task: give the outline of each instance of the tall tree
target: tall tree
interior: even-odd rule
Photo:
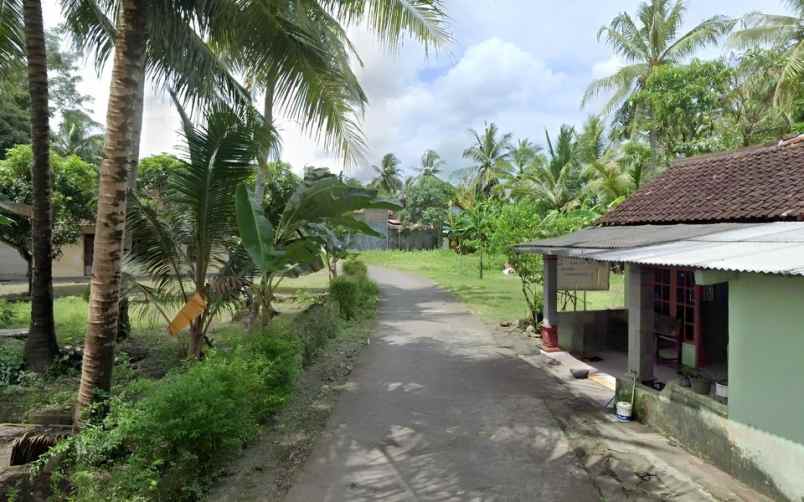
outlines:
[[[371,186],[387,194],[393,195],[400,191],[403,185],[401,177],[400,162],[398,158],[392,153],[387,153],[382,158],[380,164],[371,166],[377,175],[375,179],[371,182]]]
[[[138,101],[131,98],[138,95],[140,81],[144,79],[145,29],[146,15],[144,2],[133,0],[122,0],[116,39],[110,96],[106,120],[106,136],[103,160],[101,164],[98,205],[96,223],[87,333],[85,339],[81,381],[79,389],[76,424],[80,423],[81,413],[97,399],[103,399],[111,387],[115,340],[118,328],[121,269],[125,228],[129,162],[132,149],[134,123],[128,118],[137,113]]]
[[[473,140],[473,144],[463,151],[463,157],[471,160],[475,163],[474,170],[474,183],[478,194],[485,198],[490,197],[495,187],[499,185],[502,178],[509,176],[511,171],[509,160],[511,156],[512,144],[512,133],[507,133],[500,135],[497,125],[493,122],[485,124],[483,132],[481,133],[473,129],[468,130]]]
[[[804,0],[784,0],[792,11],[792,15],[776,15],[753,12],[743,17],[741,21],[741,28],[732,35],[731,41],[741,47],[751,47],[760,45],[773,47],[782,51],[786,55],[781,77],[777,83],[774,96],[774,106],[790,117],[793,111],[794,98],[801,93],[801,81],[804,74]]]
[[[598,40],[603,39],[626,64],[612,75],[593,81],[588,87],[581,101],[584,105],[602,92],[613,92],[604,109],[605,115],[622,107],[656,69],[666,64],[679,62],[703,47],[716,43],[733,25],[733,21],[724,16],[714,16],[702,22],[684,34],[679,34],[686,9],[684,0],[650,0],[640,4],[634,17],[624,12],[615,17],[608,26],[602,27],[598,33]],[[651,112],[648,110],[632,111],[631,116]]]
[[[535,144],[526,138],[521,138],[511,150],[510,161],[515,171],[514,176],[522,176],[532,163],[540,154],[542,150],[541,146]]]
[[[532,165],[515,188],[513,194],[518,197],[528,197],[534,199],[547,209],[562,210],[569,206],[574,200],[580,185],[579,181],[578,164],[576,156],[575,131],[571,126],[562,125],[555,144],[550,137],[549,133],[545,130],[548,158],[546,162]]]
[[[421,165],[419,169],[419,172],[422,177],[435,177],[440,173],[444,165],[444,162],[436,151],[429,149],[423,153],[421,160]]]
[[[49,158],[49,124],[47,58],[41,4],[40,0],[23,0],[25,34],[25,44],[28,68],[28,84],[31,97],[31,133],[33,157],[31,168],[32,190],[32,217],[33,263],[31,289],[31,329],[25,345],[25,358],[28,365],[37,372],[45,372],[59,350],[56,339],[53,306],[52,267],[52,177]]]
[[[59,125],[56,135],[53,139],[54,147],[61,155],[76,155],[91,163],[100,163],[103,144],[103,136],[101,125],[95,121],[84,112],[80,110],[65,110],[62,115],[62,121]]]

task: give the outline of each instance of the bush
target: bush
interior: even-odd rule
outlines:
[[[345,275],[334,279],[330,283],[329,291],[331,299],[338,305],[341,315],[344,319],[351,320],[373,309],[378,295],[378,289],[375,283],[366,276],[357,276],[357,277]]]
[[[8,343],[4,344],[0,344],[0,386],[14,385],[19,383],[19,377],[24,367],[24,363],[23,352],[21,344]]]
[[[14,317],[14,312],[7,300],[0,299],[0,327],[4,327],[9,325],[13,321]]]
[[[294,322],[294,329],[303,346],[303,363],[306,367],[312,362],[315,356],[328,340],[337,336],[338,330],[338,307],[331,301],[314,304],[297,316]]]
[[[110,412],[102,424],[85,427],[81,433],[54,448],[51,455],[62,459],[61,470],[72,487],[72,500],[198,500],[216,470],[257,433],[259,422],[286,403],[301,365],[301,345],[295,337],[289,335],[288,328],[277,322],[277,326],[256,335],[242,338],[243,342],[227,353],[213,350],[204,362],[197,362],[156,382],[138,380],[128,386],[122,395],[112,400]]]
[[[367,276],[368,271],[365,263],[356,259],[348,259],[343,264],[343,273],[346,275],[356,277],[363,277]]]
[[[347,276],[334,278],[330,281],[329,292],[331,298],[338,305],[341,316],[345,319],[353,319],[356,315],[358,309],[359,295],[357,281],[352,278]]]

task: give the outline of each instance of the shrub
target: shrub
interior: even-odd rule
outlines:
[[[347,276],[334,278],[330,281],[329,292],[331,298],[338,305],[341,316],[345,319],[353,319],[356,315],[358,309],[359,299],[359,294],[357,281],[352,278]]]
[[[365,263],[356,259],[348,259],[343,264],[343,273],[349,276],[358,277],[363,277],[367,276],[368,271]]]
[[[260,420],[279,409],[288,400],[301,363],[301,344],[281,322],[262,333],[242,338],[243,342],[228,352],[212,351],[204,361],[192,364],[157,381],[138,380],[127,386],[122,396],[113,399],[109,414],[102,424],[85,427],[81,433],[56,447],[51,454],[63,459],[60,469],[72,487],[72,500],[198,500],[216,470],[256,434]]]
[[[306,367],[311,363],[318,352],[326,343],[328,339],[334,338],[338,332],[338,307],[331,301],[314,304],[297,316],[294,322],[294,330],[301,341],[303,348],[303,363]]]
[[[17,384],[21,373],[24,367],[24,363],[23,352],[21,344],[8,343],[4,344],[0,344],[0,386],[4,386]]]
[[[360,315],[370,311],[375,305],[378,294],[378,289],[375,283],[366,276],[361,276],[355,277],[347,275],[333,279],[330,283],[329,293],[332,300],[337,303],[341,315],[344,319],[351,320],[356,318]]]
[[[12,323],[14,317],[14,312],[7,300],[0,299],[0,327],[5,327]]]

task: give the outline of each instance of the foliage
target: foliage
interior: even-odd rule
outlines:
[[[97,188],[97,176],[95,168],[75,155],[63,157],[55,152],[51,152],[50,159],[53,172],[53,203],[54,213],[53,242],[54,250],[57,254],[63,245],[75,242],[79,239],[81,224],[93,220]],[[19,204],[31,205],[32,201],[31,168],[32,160],[31,145],[19,145],[9,150],[4,160],[0,161],[0,199]],[[23,258],[30,262],[31,258],[31,224],[27,217],[16,214],[5,213],[12,223],[8,225],[0,225],[0,240],[17,250]]]
[[[338,306],[341,315],[344,319],[349,320],[356,319],[368,311],[372,311],[377,301],[378,291],[376,284],[364,275],[344,275],[334,279],[330,282],[329,293],[330,297]]]
[[[499,130],[495,122],[485,124],[482,133],[472,129],[468,130],[472,138],[472,145],[463,151],[463,157],[474,162],[472,177],[472,183],[478,195],[487,198],[491,196],[495,188],[501,184],[501,180],[511,175],[511,168],[509,163],[512,147],[512,133],[505,133],[498,137]]]
[[[731,68],[719,61],[705,62],[694,60],[688,65],[665,65],[653,71],[639,91],[634,94],[633,101],[636,106],[651,110],[650,116],[643,119],[646,128],[654,132],[663,157],[669,161],[681,156],[687,156],[722,150],[734,146],[735,138],[722,135],[731,131],[720,130],[718,126],[724,119],[732,74]]]
[[[435,177],[440,173],[445,163],[437,152],[431,149],[427,149],[423,154],[421,160],[421,165],[419,169],[419,175],[423,177]]]
[[[733,68],[729,94],[727,96],[727,119],[719,126],[732,130],[736,133],[741,146],[764,143],[781,137],[791,130],[784,112],[773,104],[777,89],[784,70],[784,53],[778,50],[752,49],[744,53]],[[795,103],[789,112],[791,118],[795,116]],[[804,96],[801,88],[797,94]]]
[[[0,387],[17,384],[19,381],[21,373],[25,366],[23,354],[23,348],[21,344],[14,344],[8,343],[4,344],[0,343]],[[3,306],[0,299],[0,313]]]
[[[667,64],[678,63],[702,48],[715,43],[732,28],[733,22],[724,16],[716,16],[706,19],[684,34],[680,32],[686,9],[684,0],[649,0],[639,3],[635,17],[624,12],[615,17],[608,26],[602,26],[598,33],[598,40],[603,39],[626,64],[612,75],[593,81],[586,90],[583,100],[584,105],[602,92],[614,91],[605,108],[605,112],[610,113],[628,101],[632,94],[638,90],[657,68]],[[633,113],[632,118],[642,114]]]
[[[187,157],[166,173],[167,181],[161,207],[150,201],[134,197],[130,198],[127,226],[132,238],[130,261],[134,269],[146,274],[155,286],[140,283],[136,286],[161,313],[160,304],[178,301],[181,306],[197,293],[208,299],[203,313],[191,326],[189,356],[200,356],[202,341],[214,317],[238,300],[240,284],[238,272],[244,267],[242,253],[235,252],[235,206],[231,195],[238,185],[253,173],[251,163],[256,153],[254,137],[260,134],[259,124],[226,108],[214,108],[206,113],[204,126],[193,126],[180,107],[182,114],[187,152]],[[211,284],[207,283],[208,274],[217,268],[221,276]]]
[[[293,325],[296,336],[300,339],[303,349],[302,354],[303,366],[309,366],[322,348],[329,340],[337,336],[339,327],[339,306],[331,301],[316,303],[312,305],[293,320]]]
[[[786,2],[793,11],[792,15],[775,15],[756,12],[749,13],[741,19],[741,27],[732,36],[732,42],[736,45],[742,47],[770,46],[778,50],[783,54],[783,58],[780,77],[776,79],[772,105],[780,112],[788,116],[792,121],[795,114],[796,100],[801,94],[801,82],[804,68],[804,3],[800,0],[787,0]]]
[[[396,194],[403,186],[400,176],[400,161],[394,154],[388,153],[383,156],[379,165],[371,165],[377,176],[369,185],[385,194],[392,195]]]
[[[165,153],[152,155],[139,160],[136,193],[139,198],[144,199],[148,199],[158,206],[163,207],[167,206],[169,201],[164,200],[168,191],[168,184],[169,180],[177,171],[183,167],[182,160],[171,154]]]
[[[549,156],[546,161],[533,163],[521,177],[519,183],[514,189],[514,195],[520,198],[525,197],[531,197],[540,202],[541,206],[546,209],[563,209],[574,204],[577,195],[580,188],[579,165],[576,149],[574,128],[568,125],[562,125],[555,145],[547,131],[545,133]]]
[[[268,165],[268,173],[264,205],[266,216],[272,225],[277,225],[288,202],[300,185],[302,180],[298,176],[293,173],[289,164],[281,162],[270,162]]]
[[[77,435],[57,445],[49,454],[61,459],[59,470],[72,487],[70,498],[77,500],[198,500],[215,472],[257,433],[259,422],[285,404],[291,393],[293,383],[300,370],[302,350],[299,343],[289,330],[291,325],[277,323],[270,331],[247,337],[238,337],[244,342],[228,353],[213,352],[201,363],[191,365],[156,382],[135,381],[118,397],[111,400],[109,413],[102,423],[87,426]],[[39,460],[42,466],[49,457]]]
[[[367,265],[363,262],[354,258],[346,260],[343,264],[343,271],[345,275],[356,277],[365,277],[368,273]]]
[[[397,203],[377,198],[377,191],[346,184],[337,177],[329,175],[305,180],[296,190],[287,202],[276,227],[267,219],[262,208],[256,205],[246,186],[241,184],[236,193],[237,218],[243,246],[261,278],[260,282],[253,288],[257,313],[261,312],[263,325],[271,321],[271,305],[275,289],[286,275],[302,273],[317,266],[322,248],[332,248],[327,244],[338,238],[332,229],[342,227],[352,232],[377,235],[366,223],[356,219],[352,213],[357,210],[371,208],[398,209]]]
[[[422,224],[438,229],[442,228],[447,219],[450,201],[454,194],[454,188],[448,183],[434,176],[421,175],[413,179],[404,189],[404,207],[398,214],[399,219],[404,223],[410,225]]]
[[[53,138],[53,148],[63,155],[76,155],[82,159],[96,165],[100,163],[102,156],[103,141],[104,137],[101,125],[93,120],[84,112],[80,110],[65,110],[62,115],[62,120]]]

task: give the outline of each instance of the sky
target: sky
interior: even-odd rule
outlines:
[[[445,0],[452,42],[435,52],[427,53],[413,41],[407,40],[399,50],[382,49],[374,36],[361,26],[348,29],[364,64],[354,67],[370,101],[361,121],[368,147],[364,160],[355,165],[344,166],[336,153],[325,151],[295,123],[280,117],[279,126],[282,137],[282,158],[300,172],[305,165],[326,166],[337,172],[345,168],[348,174],[365,179],[370,176],[370,164],[377,164],[385,153],[392,152],[400,159],[404,170],[413,174],[425,149],[435,149],[446,162],[447,171],[458,171],[469,164],[460,154],[470,143],[469,128],[482,129],[485,122],[494,121],[503,132],[511,132],[515,139],[526,137],[543,146],[546,128],[554,135],[562,123],[580,126],[589,114],[599,112],[602,101],[580,108],[581,97],[589,81],[614,73],[622,62],[596,36],[598,29],[622,11],[634,12],[640,0]],[[166,94],[154,88],[147,89],[140,156],[180,151],[178,116]],[[786,12],[782,0],[687,0],[686,30],[713,15],[739,16],[755,10],[772,13]],[[104,123],[109,87],[110,67],[99,78],[89,58],[83,66],[80,90],[94,99],[90,111],[97,121]],[[61,21],[57,0],[44,0],[45,25],[53,27]],[[715,57],[728,52],[729,48],[719,47],[700,52],[700,57]]]

